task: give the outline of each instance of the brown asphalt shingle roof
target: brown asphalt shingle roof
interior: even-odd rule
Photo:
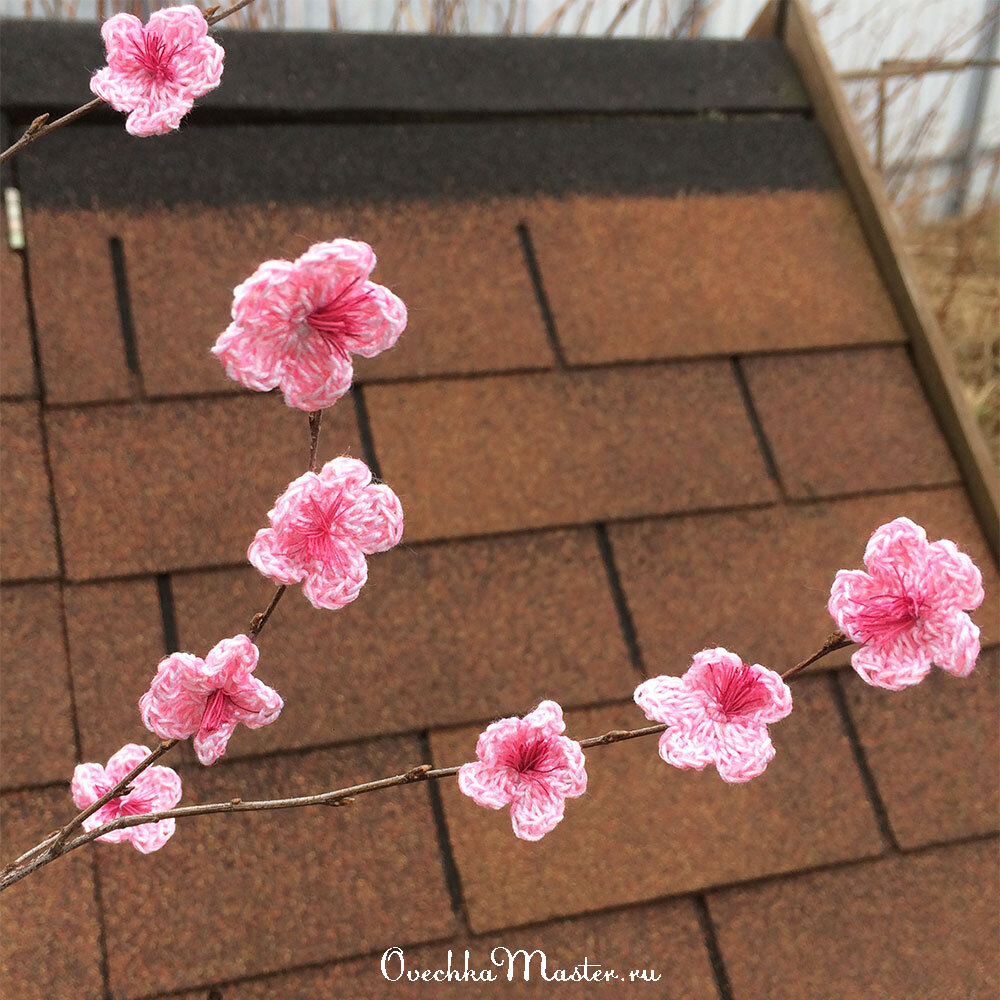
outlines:
[[[314,241],[345,234],[370,239],[381,259],[376,274],[408,302],[412,324],[396,351],[358,366],[359,385],[324,420],[320,458],[346,452],[366,458],[400,494],[408,516],[403,546],[374,559],[361,600],[335,615],[315,611],[292,591],[263,635],[260,675],[287,698],[278,725],[235,734],[228,757],[210,770],[175,752],[187,802],[313,792],[429,761],[446,766],[469,759],[483,722],[557,698],[576,737],[641,724],[629,694],[640,676],[682,672],[692,651],[719,643],[779,669],[813,651],[833,627],[823,608],[834,571],[858,564],[871,529],[904,513],[971,553],[985,572],[984,642],[998,644],[998,573],[911,364],[901,328],[797,79],[776,43],[599,48],[425,40],[332,38],[298,40],[389,75],[367,92],[340,91],[288,40],[271,39],[258,97],[234,98],[261,67],[258,38],[230,39],[229,83],[173,138],[138,142],[101,117],[51,136],[18,158],[28,254],[0,250],[3,285],[3,789],[5,861],[70,815],[67,782],[75,759],[103,761],[126,740],[148,740],[134,706],[164,651],[207,648],[242,629],[273,592],[243,558],[275,495],[305,466],[306,422],[275,398],[240,393],[207,350],[227,321],[231,288],[266,257],[294,257]],[[541,844],[515,841],[505,817],[476,807],[451,782],[393,790],[340,809],[190,820],[158,855],[103,845],[54,864],[3,896],[4,978],[23,998],[191,996],[384,997],[379,957],[391,945],[407,946],[408,965],[443,968],[448,948],[484,967],[493,946],[544,948],[553,962],[657,969],[658,987],[616,987],[618,995],[684,998],[992,996],[996,991],[997,649],[964,681],[940,674],[900,695],[864,687],[839,655],[795,685],[796,711],[772,733],[779,753],[765,775],[745,787],[665,767],[645,740],[590,754],[590,790]],[[5,111],[21,126],[31,119],[23,92],[57,105],[93,54],[91,29],[42,27],[37,43],[5,27]],[[66,59],[62,80],[41,79],[18,53],[43,42]],[[463,84],[408,86],[432,48],[442,73],[479,66]],[[579,69],[576,96],[560,71],[550,93],[523,85],[554,65]],[[482,996],[549,996],[539,981],[496,985]],[[460,995],[456,987],[397,984],[394,996]],[[313,122],[292,122],[297,87]],[[621,90],[593,78],[622,67]]]

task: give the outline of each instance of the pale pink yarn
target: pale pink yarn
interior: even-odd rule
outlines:
[[[229,740],[238,723],[256,729],[275,722],[284,704],[278,693],[253,676],[258,660],[259,650],[245,634],[220,641],[203,659],[188,653],[173,653],[160,662],[150,688],[139,701],[142,720],[148,729],[163,739],[185,739],[193,736],[193,745],[200,763],[210,765],[224,754]]]
[[[509,805],[514,834],[523,840],[536,841],[553,829],[563,819],[566,797],[580,797],[586,791],[587,781],[584,755],[578,742],[562,735],[565,728],[561,707],[554,701],[546,700],[524,718],[506,718],[489,725],[477,741],[477,761],[463,765],[458,774],[459,789],[480,805],[496,810]]]
[[[207,22],[197,6],[187,5],[155,11],[145,26],[134,15],[122,13],[109,18],[100,28],[107,54],[107,66],[97,71],[90,80],[91,91],[117,110],[130,113],[126,121],[127,132],[137,136],[163,134],[177,128],[196,99],[218,86],[223,72],[224,51],[207,33]]]
[[[181,799],[182,792],[181,779],[175,771],[168,767],[154,765],[149,767],[131,782],[132,791],[109,801],[84,821],[83,826],[88,831],[122,817],[142,815],[174,808]],[[76,765],[71,785],[73,801],[78,809],[86,809],[114,787],[152,752],[145,747],[135,744],[127,744],[114,754],[105,767],[95,762]],[[175,819],[169,818],[152,823],[147,823],[108,833],[97,839],[111,843],[130,842],[143,854],[159,850],[175,832]]]
[[[267,514],[271,526],[258,531],[248,550],[249,561],[263,574],[278,583],[288,585],[303,581],[303,593],[316,608],[338,609],[356,599],[368,576],[366,555],[387,550],[399,542],[403,528],[403,512],[396,494],[385,484],[373,484],[370,471],[363,461],[341,456],[326,463],[318,474],[309,471],[292,482]]]
[[[924,529],[903,516],[876,529],[868,543],[863,560],[868,571],[839,570],[832,587],[827,608],[841,630],[853,641],[865,644],[852,655],[852,666],[867,683],[891,690],[899,690],[923,681],[934,664],[961,678],[972,672],[980,650],[980,631],[966,612],[978,608],[984,599],[981,573],[972,560],[949,539],[929,543]]]
[[[393,346],[406,326],[407,314],[404,303],[385,287],[367,280],[377,261],[371,247],[364,242],[338,239],[314,245],[295,261],[273,260],[262,263],[255,273],[235,289],[231,323],[212,349],[224,364],[229,377],[254,390],[265,391],[281,386],[287,405],[311,412],[331,405],[349,390],[353,376],[352,353],[370,358]]]
[[[766,726],[787,716],[792,711],[792,696],[788,686],[777,673],[757,664],[745,665],[738,656],[722,648],[704,650],[693,657],[692,665],[682,677],[659,676],[643,682],[635,689],[634,699],[650,720],[666,723],[668,727],[659,739],[659,753],[663,760],[677,768],[701,770],[710,764],[715,766],[723,780],[732,783],[748,781],[762,773],[775,754]]]

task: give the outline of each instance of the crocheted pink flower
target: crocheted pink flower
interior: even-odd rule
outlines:
[[[463,765],[458,774],[458,787],[478,804],[493,809],[499,809],[509,804],[514,835],[525,840],[536,841],[549,832],[563,819],[566,797],[579,797],[585,792],[587,784],[584,755],[578,742],[562,735],[565,728],[561,707],[554,701],[546,700],[524,718],[505,718],[489,725],[477,741],[477,761]]]
[[[368,243],[339,239],[314,245],[295,261],[273,260],[262,263],[255,273],[235,289],[232,313],[233,321],[211,350],[223,361],[228,376],[251,389],[265,391],[281,386],[287,405],[312,412],[331,405],[349,390],[353,376],[352,353],[371,358],[394,345],[407,324],[405,304],[388,289],[368,279],[377,259]]]
[[[182,790],[180,776],[172,768],[154,765],[149,767],[134,779],[128,794],[111,799],[82,824],[89,831],[121,817],[140,815],[174,808],[181,799]],[[78,809],[85,809],[113,788],[150,754],[151,750],[136,744],[127,744],[112,756],[105,767],[97,763],[78,764],[75,768],[71,786],[73,800]],[[175,820],[170,818],[107,833],[97,839],[111,843],[130,842],[143,854],[160,849],[175,832]]]
[[[748,781],[762,773],[775,754],[766,726],[787,716],[793,708],[790,689],[776,672],[759,665],[745,665],[738,656],[722,648],[704,650],[693,657],[692,665],[682,677],[659,676],[639,684],[633,698],[649,719],[667,724],[668,728],[659,739],[659,753],[664,761],[678,768],[700,770],[711,764],[715,766],[723,780],[732,783]]]
[[[341,456],[326,463],[318,474],[309,471],[290,483],[268,514],[271,527],[260,529],[248,550],[248,559],[262,574],[281,584],[290,585],[304,580],[303,592],[315,608],[338,609],[356,599],[367,578],[366,555],[387,550],[400,542],[403,526],[403,512],[396,494],[386,485],[373,483],[370,471],[363,461]]]
[[[150,688],[139,701],[142,720],[148,729],[163,739],[184,739],[193,736],[193,745],[200,763],[210,765],[224,754],[229,740],[239,722],[254,730],[275,722],[284,704],[277,692],[252,676],[258,662],[259,650],[245,634],[220,641],[203,659],[188,653],[173,653],[160,662]]]
[[[876,529],[867,545],[863,561],[868,571],[839,570],[832,587],[827,608],[841,630],[853,641],[865,644],[852,655],[853,668],[869,684],[896,691],[922,681],[934,663],[956,676],[966,677],[973,669],[980,650],[980,631],[965,612],[978,608],[984,599],[981,573],[972,560],[947,539],[929,543],[924,529],[903,516]]]
[[[92,75],[90,85],[92,92],[117,110],[130,113],[126,121],[127,132],[137,136],[163,134],[177,128],[195,100],[219,85],[223,69],[224,50],[207,34],[207,22],[197,6],[188,5],[155,11],[145,26],[132,14],[120,13],[103,22],[101,32],[106,48],[108,65]]]

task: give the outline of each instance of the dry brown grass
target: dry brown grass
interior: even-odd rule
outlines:
[[[985,433],[995,461],[1000,465],[1000,206],[991,203],[969,217],[914,225],[911,235],[911,246],[919,275],[953,351],[969,402]]]

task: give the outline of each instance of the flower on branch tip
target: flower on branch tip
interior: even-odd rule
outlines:
[[[403,528],[403,512],[396,494],[386,485],[372,483],[371,472],[363,461],[341,456],[326,463],[319,473],[307,472],[292,482],[267,514],[271,527],[259,529],[248,550],[249,561],[263,574],[281,585],[290,585],[303,581],[303,592],[315,608],[338,609],[355,600],[367,579],[367,555],[387,550],[399,542]]]
[[[352,353],[371,358],[394,345],[407,324],[405,303],[385,287],[368,280],[377,260],[369,244],[342,238],[313,245],[295,261],[268,260],[235,289],[231,324],[219,337],[212,351],[221,359],[230,378],[253,390],[267,391],[280,386],[288,406],[311,412],[330,406],[349,390],[353,377]]]
[[[131,782],[131,792],[111,799],[83,822],[84,829],[90,831],[119,818],[147,814],[174,808],[181,799],[182,789],[180,776],[169,767],[155,765],[147,768]],[[76,765],[71,785],[74,804],[81,810],[86,809],[122,781],[133,769],[150,755],[150,750],[138,744],[127,744],[114,754],[105,767],[95,762]],[[106,833],[97,839],[112,843],[131,842],[141,853],[150,853],[161,848],[174,833],[176,820],[169,818]]]
[[[863,557],[867,571],[839,570],[832,586],[827,609],[848,638],[863,645],[852,656],[852,666],[867,683],[891,690],[899,690],[923,681],[934,664],[961,678],[971,674],[980,651],[980,631],[966,612],[978,608],[985,598],[980,570],[950,539],[928,543],[925,529],[903,516],[879,527],[870,538]]]
[[[207,33],[207,20],[196,6],[186,5],[155,11],[144,26],[136,16],[125,13],[115,15],[104,22],[101,29],[107,53],[107,65],[92,76],[90,86],[93,93],[119,111],[129,112],[125,128],[131,135],[146,136],[166,133],[178,127],[182,118],[192,107],[195,99],[219,86],[223,70],[224,50]]]
[[[748,781],[762,773],[775,754],[767,727],[788,715],[792,709],[792,697],[789,687],[776,672],[762,666],[744,664],[740,657],[722,648],[705,650],[695,655],[691,666],[682,677],[659,676],[639,684],[633,698],[649,719],[667,724],[667,728],[659,739],[659,753],[663,760],[677,768],[701,770],[710,764],[715,766],[723,780],[732,783]]]
[[[223,755],[238,723],[257,730],[275,721],[284,704],[277,692],[253,676],[258,660],[259,650],[245,634],[220,641],[203,659],[189,653],[175,652],[161,661],[149,689],[139,701],[142,721],[148,729],[165,740],[193,738],[193,745],[200,763],[210,765]]]
[[[458,774],[459,789],[481,806],[496,809],[509,805],[514,834],[520,839],[536,841],[552,830],[563,819],[566,797],[580,797],[588,787],[585,760],[580,743],[562,735],[565,728],[561,708],[555,701],[546,700],[524,718],[510,717],[491,723],[477,741],[477,761],[463,765]]]

